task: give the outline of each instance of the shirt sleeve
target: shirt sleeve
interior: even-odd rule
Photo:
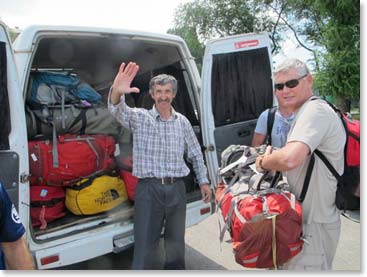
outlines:
[[[205,184],[209,183],[207,175],[207,169],[204,162],[203,156],[200,145],[189,121],[185,118],[184,122],[185,130],[184,129],[185,137],[185,146],[187,154],[188,160],[192,163],[193,167],[193,169],[198,180],[199,185]]]
[[[257,124],[254,132],[257,133],[265,135],[267,135],[267,125],[268,113],[269,109],[263,111],[260,115],[257,121]]]
[[[331,132],[332,134],[332,129],[336,127],[333,121],[333,117],[329,117],[333,112],[330,108],[316,100],[307,102],[303,108],[297,116],[297,120],[293,127],[293,128],[288,137],[287,142],[297,141],[298,142],[302,142],[308,146],[312,153]]]
[[[25,228],[21,222],[18,214],[15,207],[12,203],[6,191],[0,182],[0,202],[1,200],[0,207],[1,211],[0,212],[0,242],[12,242],[18,240],[25,232]]]
[[[137,108],[132,108],[127,105],[125,101],[125,95],[122,95],[120,99],[120,103],[113,105],[110,101],[112,89],[111,88],[108,98],[108,109],[114,118],[124,127],[132,131],[134,131],[137,127],[139,123],[139,109]]]

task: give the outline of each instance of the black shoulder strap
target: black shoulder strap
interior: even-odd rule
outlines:
[[[81,126],[79,134],[81,135],[85,134],[85,130],[87,125],[87,119],[86,115],[87,109],[81,109],[79,114],[78,115],[74,120],[71,125],[70,124],[69,130],[73,127],[80,121],[82,121],[82,126]]]
[[[341,179],[342,177],[331,164],[328,159],[327,159],[323,153],[316,149],[312,155],[311,156],[310,162],[308,166],[305,178],[304,183],[301,194],[300,193],[299,201],[302,202],[305,198],[309,185],[309,184],[313,169],[315,160],[314,155],[314,153],[322,160],[327,167],[337,180],[338,181],[338,185],[343,183]]]
[[[272,145],[272,140],[271,135],[275,118],[275,114],[277,109],[276,107],[271,107],[268,112],[267,127],[267,134],[268,138],[267,143],[268,145]]]
[[[303,184],[302,192],[301,193],[299,197],[299,201],[301,202],[305,199],[312,173],[315,162],[315,154],[319,157],[334,176],[338,181],[338,185],[342,185],[343,184],[342,179],[342,177],[331,164],[327,158],[320,151],[316,149],[314,153],[312,153],[310,162],[308,165],[305,180]]]
[[[309,185],[309,184],[313,169],[315,160],[314,153],[312,153],[311,156],[309,164],[307,170],[303,186],[301,193],[299,197],[299,201],[302,202],[305,198]]]
[[[355,134],[349,131],[348,132],[349,136],[350,136],[358,142],[360,142],[360,137],[359,137]]]
[[[332,103],[327,100],[323,98],[319,98],[321,99],[327,103],[337,114],[341,121],[346,135],[346,140],[344,148],[344,162],[345,168],[347,165],[347,157],[348,141],[348,137],[351,133],[348,128],[347,124],[344,118],[343,113],[341,110]],[[324,162],[328,167],[335,177],[336,175],[333,173],[335,172],[337,173],[335,169],[333,168],[334,170],[334,172],[332,171],[330,167],[332,167],[331,165],[324,155],[319,151],[315,153],[324,161]],[[323,158],[319,155],[321,154],[323,157]],[[327,162],[327,163],[325,162],[326,160]]]
[[[305,178],[304,183],[299,199],[301,203],[305,198],[308,188],[314,165],[314,153],[321,159],[330,171],[335,177],[338,181],[338,185],[342,184],[341,179],[342,178],[322,152],[316,149],[312,154],[311,157],[310,162],[308,166]],[[346,124],[343,119],[342,116],[341,111],[334,105],[325,99],[321,98],[314,98],[310,100],[312,100],[321,99],[328,103],[331,108],[338,114],[341,119],[343,126],[346,132],[346,142],[344,150],[344,163],[346,167],[346,153],[348,137],[348,130]]]
[[[315,152],[324,163],[330,171],[335,177],[338,181],[341,181],[341,176],[331,164],[328,159],[327,159],[323,153],[316,149]]]

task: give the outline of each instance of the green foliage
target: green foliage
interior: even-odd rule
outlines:
[[[15,29],[9,29],[9,35],[12,42],[15,40],[18,35],[19,35],[20,31],[18,28],[13,28]]]
[[[264,14],[260,15],[264,7],[260,1],[226,0],[197,0],[179,6],[175,16],[175,28],[194,28],[196,31],[198,36],[204,41],[208,39],[243,33],[247,33],[267,30],[271,30],[271,20]]]
[[[206,41],[210,39],[245,33],[268,32],[274,31],[274,18],[270,16],[268,10],[264,1],[256,0],[195,0],[195,1],[183,4],[178,7],[175,14],[174,23],[174,27],[168,30],[168,32],[183,37],[187,43],[193,55],[200,60],[204,52],[204,46]],[[276,33],[273,37],[275,42],[281,38]]]
[[[292,5],[298,11],[293,14],[299,21],[303,20],[304,24],[300,29],[301,33],[307,36],[308,40],[319,47],[316,58],[318,63],[315,75],[315,87],[321,95],[332,95],[336,100],[342,109],[349,111],[351,100],[359,100],[360,90],[360,9],[359,2],[352,0],[309,0],[303,1],[297,0],[293,0]]]
[[[203,44],[199,42],[199,40],[195,30],[193,27],[189,28],[185,28],[181,27],[182,28],[176,28],[170,29],[166,32],[168,33],[177,35],[183,38],[189,47],[190,51],[196,62],[199,67],[199,70],[201,70],[202,58],[204,56],[204,52],[205,48]]]
[[[187,43],[193,55],[200,61],[204,51],[205,40],[231,35],[264,31],[269,32],[273,43],[273,54],[277,54],[277,48],[286,29],[292,31],[301,47],[313,52],[316,66],[314,74],[315,78],[314,88],[322,95],[332,95],[340,104],[342,109],[349,110],[351,102],[359,102],[360,87],[360,2],[352,0],[209,0],[196,0],[192,2],[181,4],[176,11],[173,28],[168,32],[182,36]]]

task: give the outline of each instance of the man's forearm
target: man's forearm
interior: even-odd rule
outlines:
[[[266,152],[265,155],[258,157],[256,163],[257,167],[261,168],[264,170],[274,170],[283,172],[286,171],[291,170],[301,165],[304,161],[309,153],[309,149],[307,145],[301,142],[294,142],[288,143],[285,146],[278,150],[274,150],[271,154]]]
[[[23,237],[14,242],[3,243],[1,244],[5,257],[6,262],[9,269],[18,270],[31,270],[35,269],[33,259],[26,245],[24,238]]]
[[[280,150],[276,150],[271,153],[272,154],[266,155],[264,155],[261,162],[261,166],[263,169],[270,170],[274,170],[284,172],[282,171],[287,171],[291,169],[293,169],[294,165],[293,166],[292,161],[287,153],[283,153],[285,152]]]

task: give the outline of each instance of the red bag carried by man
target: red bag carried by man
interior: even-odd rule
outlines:
[[[281,173],[276,173],[274,176],[256,173],[250,166],[254,163],[259,150],[254,148],[243,146],[231,146],[222,153],[222,167],[220,171],[220,180],[216,192],[216,201],[219,219],[222,224],[220,239],[223,240],[224,232],[228,231],[232,239],[232,244],[236,262],[247,268],[276,268],[282,265],[301,252],[303,244],[302,235],[302,209],[300,203],[296,200],[294,195],[287,190],[287,183],[281,179]],[[240,158],[234,162],[233,157]],[[233,155],[237,151],[241,155]]]

